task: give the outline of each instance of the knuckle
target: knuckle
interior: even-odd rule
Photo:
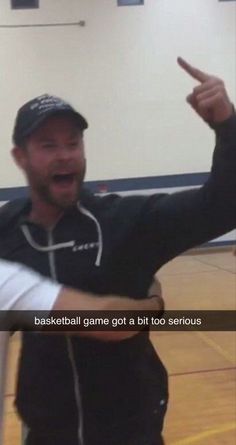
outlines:
[[[201,88],[200,86],[197,86],[193,88],[193,93],[192,94],[196,95],[199,93],[199,89],[201,91],[200,87]]]
[[[216,97],[218,98],[222,98],[223,100],[226,96],[226,94],[224,88],[221,87],[217,89],[216,92]]]
[[[217,85],[220,85],[218,86],[224,88],[225,86],[223,80],[219,78],[215,78],[215,81]]]
[[[205,111],[206,109],[206,107],[204,103],[200,102],[198,105],[198,109],[201,111]]]
[[[224,98],[224,94],[222,94],[222,91],[218,91],[215,97],[217,101],[222,100]]]

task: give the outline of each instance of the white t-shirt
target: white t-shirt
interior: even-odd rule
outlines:
[[[18,264],[0,260],[0,310],[8,311],[12,310],[17,311],[24,311],[29,310],[36,311],[40,310],[45,311],[46,314],[50,312],[54,304],[61,289],[60,285],[43,278],[38,274]],[[9,339],[9,333],[7,332],[0,331],[0,445],[2,445],[3,415],[4,388],[6,372],[7,350]],[[24,312],[22,312],[22,321],[24,318]]]

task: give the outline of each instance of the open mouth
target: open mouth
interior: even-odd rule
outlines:
[[[67,174],[57,174],[53,175],[53,180],[54,184],[59,185],[65,186],[72,185],[75,179],[75,174],[73,173]]]

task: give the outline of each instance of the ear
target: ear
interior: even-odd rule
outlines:
[[[21,169],[25,170],[27,158],[27,153],[26,149],[18,146],[16,146],[12,148],[11,153],[15,162]]]

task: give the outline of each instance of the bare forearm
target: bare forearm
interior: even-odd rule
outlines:
[[[107,315],[110,311],[114,316],[114,311],[140,311],[140,313],[150,311],[162,314],[164,307],[163,300],[161,296],[156,295],[153,297],[146,299],[137,300],[126,297],[113,296],[96,296],[92,294],[76,291],[72,289],[63,288],[60,292],[56,301],[53,307],[53,314],[56,311],[63,311],[67,310],[76,311],[82,311],[93,312],[93,314],[97,311],[104,311]],[[71,334],[94,338],[105,341],[119,341],[136,335],[139,331],[133,329],[126,332],[123,328],[121,331],[115,330],[107,331],[109,330],[103,330],[99,331],[86,329],[80,331],[68,332]]]
[[[162,311],[163,307],[163,302],[160,296],[143,300],[136,300],[125,297],[113,296],[97,296],[92,294],[65,288],[45,278],[21,265],[7,262],[0,260],[0,310],[4,311],[10,315],[15,313],[17,320],[11,319],[14,326],[14,321],[22,328],[26,327],[35,328],[32,318],[28,317],[28,311],[35,312],[41,311],[45,315],[58,311],[104,311],[108,312],[117,311]],[[115,330],[111,331],[96,331],[84,330],[82,331],[75,331],[74,334],[106,340],[119,340],[133,336],[137,331],[124,332]],[[9,330],[13,327],[9,325]]]

